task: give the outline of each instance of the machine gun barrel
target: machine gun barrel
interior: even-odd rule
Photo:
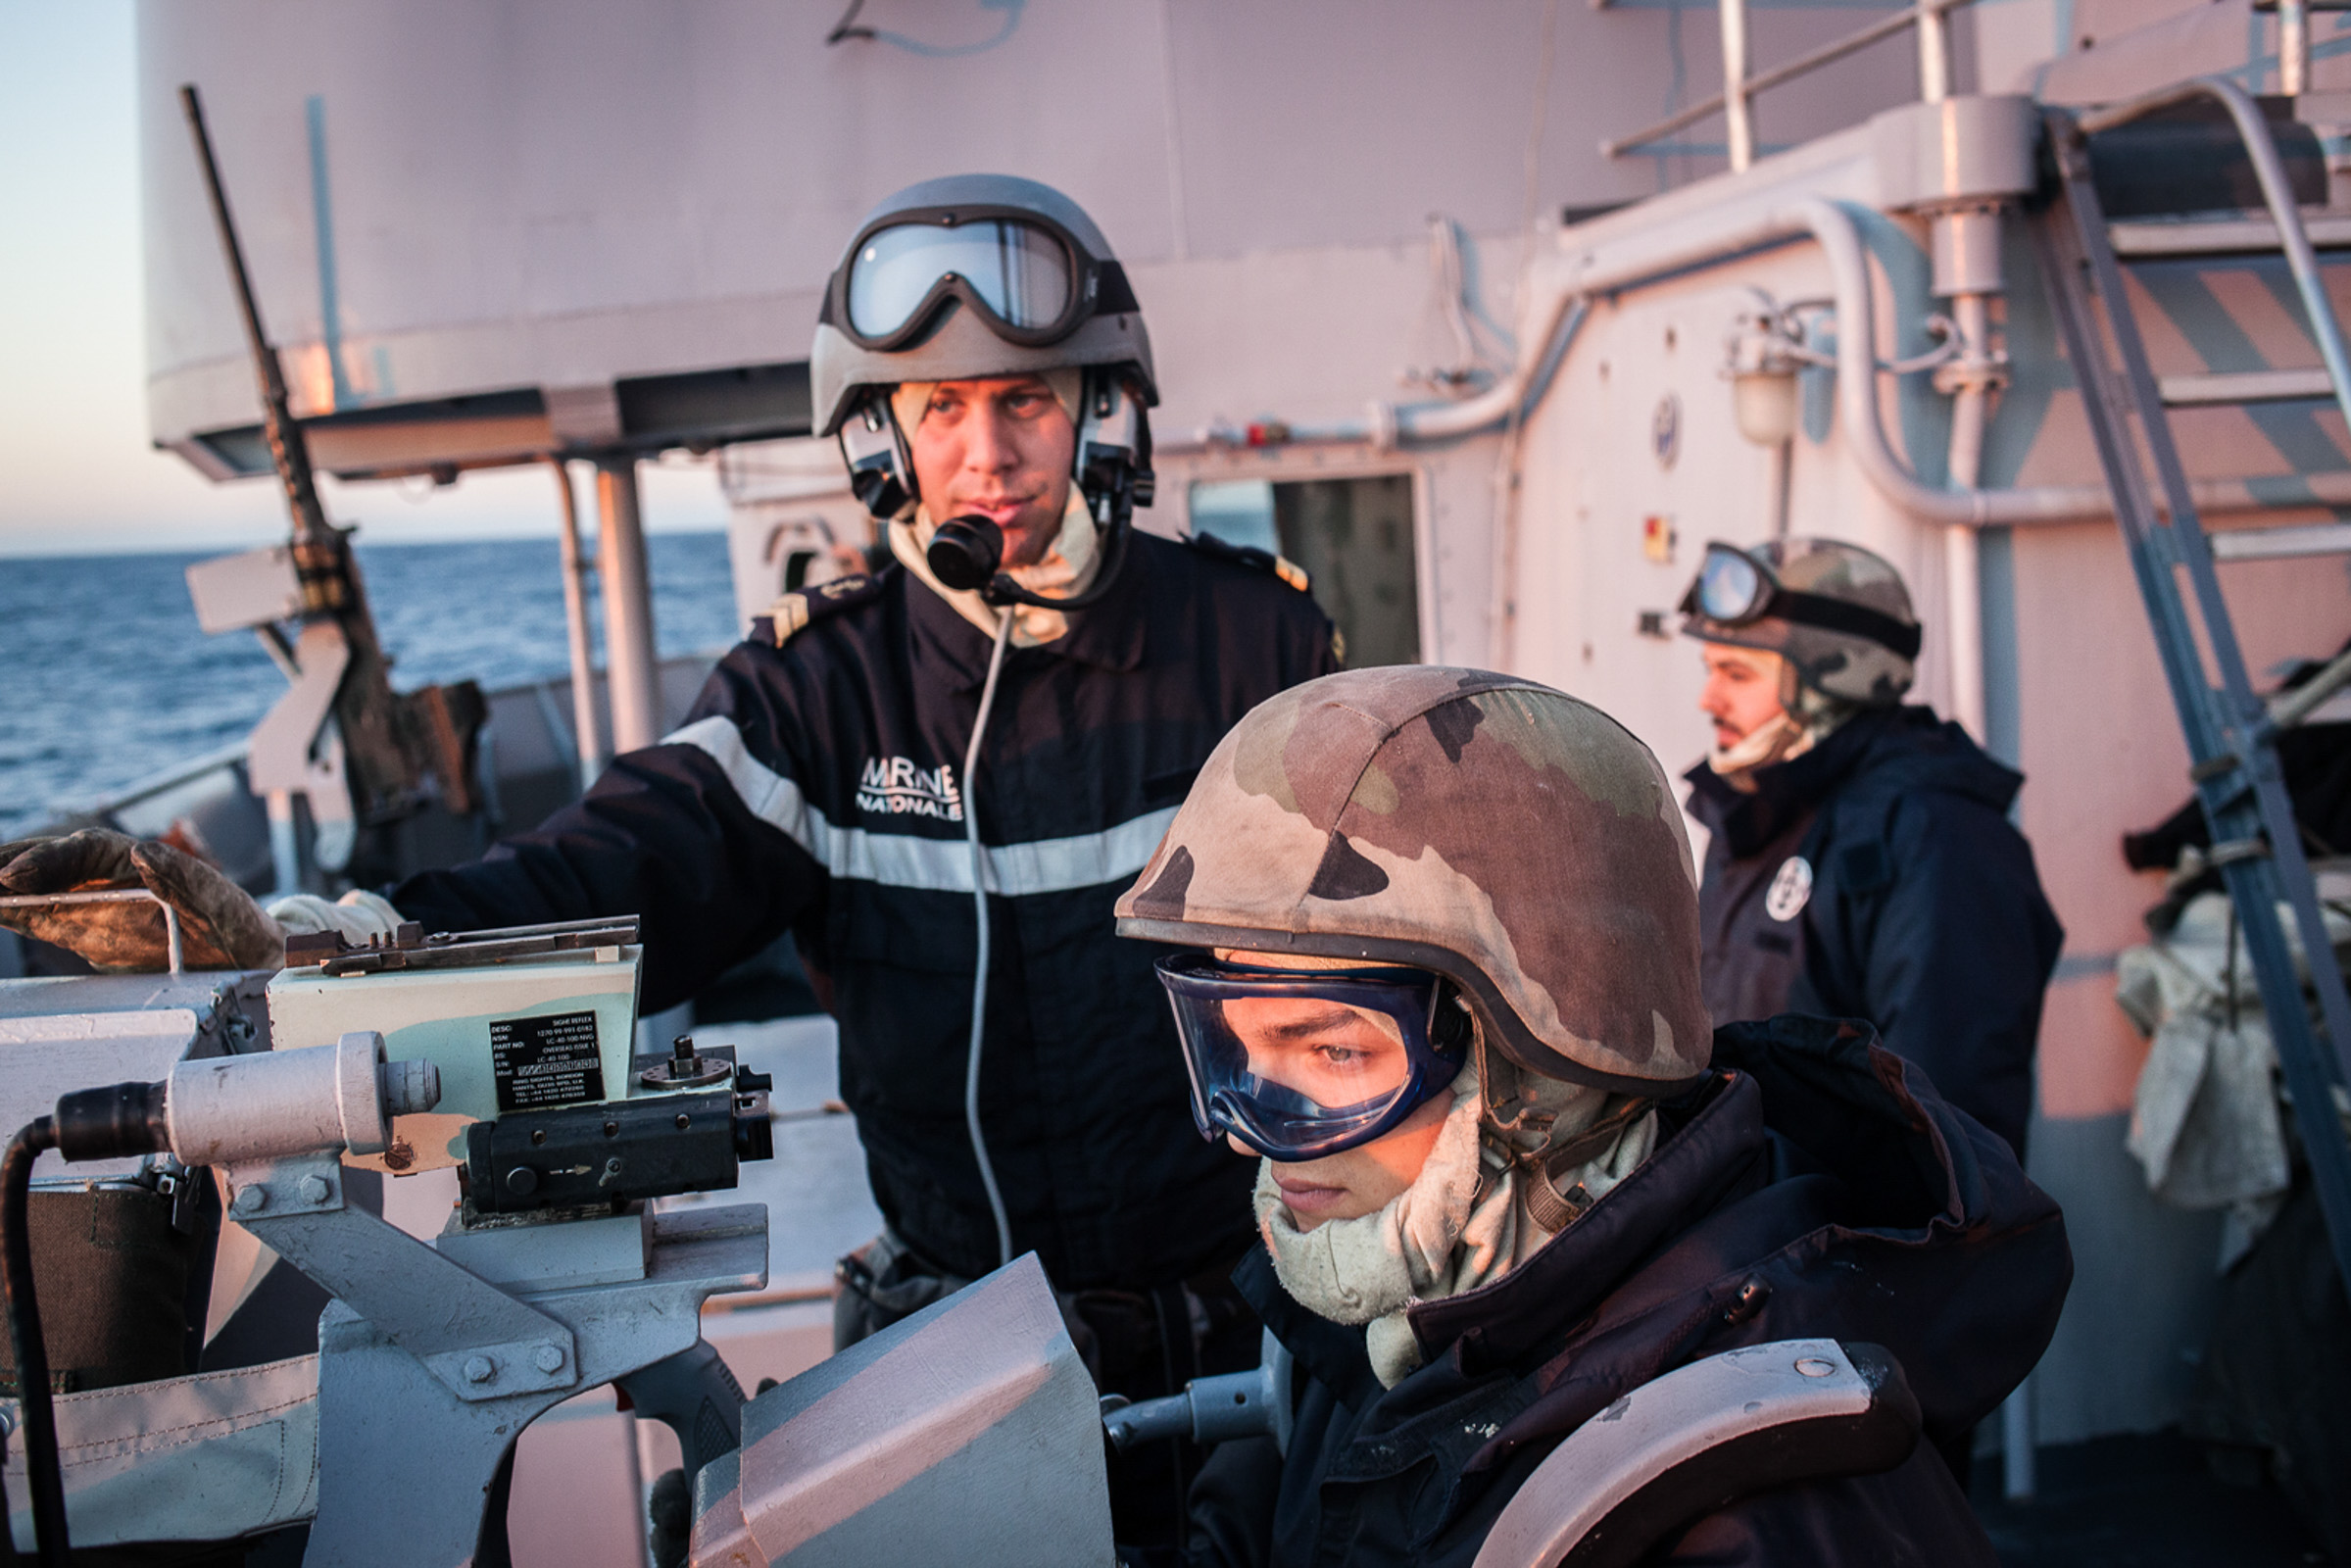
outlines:
[[[178,92],[205,181],[210,207],[236,296],[263,404],[265,438],[283,486],[298,541],[331,534],[318,497],[306,438],[291,415],[288,391],[278,355],[267,337],[242,248],[228,206],[197,87],[183,83]]]
[[[291,552],[300,589],[304,622],[331,621],[342,633],[352,655],[333,706],[345,744],[354,805],[363,822],[399,815],[411,805],[421,771],[403,724],[402,701],[394,695],[345,531],[329,523],[323,512],[305,431],[293,415],[280,357],[268,336],[222,181],[198,89],[183,83],[179,94],[238,307],[261,397],[266,441],[291,514]]]

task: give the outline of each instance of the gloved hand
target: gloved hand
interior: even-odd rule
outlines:
[[[180,919],[184,965],[189,968],[276,968],[283,963],[283,935],[253,899],[218,868],[168,844],[137,840],[108,829],[90,828],[61,837],[26,839],[0,846],[0,893],[23,896],[146,887],[171,906]],[[170,965],[163,914],[144,901],[0,908],[0,923],[28,937],[67,949],[103,972],[163,971]]]
[[[337,931],[351,946],[366,946],[370,938],[391,938],[403,919],[393,905],[376,894],[354,890],[331,902],[318,895],[300,894],[274,899],[266,911],[286,936]]]

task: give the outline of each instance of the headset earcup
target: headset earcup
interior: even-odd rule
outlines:
[[[843,424],[836,436],[849,474],[852,493],[875,520],[886,523],[911,516],[919,494],[907,440],[899,425],[886,388],[870,388]]]
[[[899,516],[906,509],[911,498],[896,473],[889,467],[875,466],[853,472],[851,482],[852,493],[872,516],[886,522]]]

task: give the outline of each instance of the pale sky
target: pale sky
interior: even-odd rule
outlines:
[[[136,138],[133,7],[129,0],[0,0],[0,556],[242,547],[275,541],[287,528],[281,500],[269,480],[216,485],[149,444],[144,403],[144,336]],[[472,473],[448,490],[414,484],[326,485],[327,511],[340,523],[358,522],[369,542],[553,532],[557,516],[553,483],[543,469]],[[681,465],[645,469],[644,508],[649,529],[723,527],[724,508],[708,465]]]

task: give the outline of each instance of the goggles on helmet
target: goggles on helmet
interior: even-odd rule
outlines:
[[[1138,309],[1118,263],[1096,261],[1064,227],[1028,209],[975,205],[952,209],[921,209],[893,213],[862,230],[831,280],[820,318],[868,351],[892,352],[908,347],[928,333],[951,298],[972,311],[1003,340],[1023,347],[1047,346],[1067,336],[1095,314],[1117,314]]]
[[[1193,952],[1161,959],[1155,969],[1171,1000],[1190,1080],[1195,1120],[1205,1140],[1227,1134],[1277,1162],[1310,1160],[1359,1146],[1387,1134],[1454,1081],[1463,1067],[1472,1034],[1471,1017],[1452,983],[1425,970],[1378,967],[1343,971],[1254,968]]]
[[[1921,645],[1921,628],[1864,605],[1785,587],[1766,564],[1739,548],[1718,541],[1707,544],[1704,560],[1678,609],[1683,615],[1696,615],[1726,627],[1742,626],[1769,617],[1863,637],[1906,658],[1916,658]]]

